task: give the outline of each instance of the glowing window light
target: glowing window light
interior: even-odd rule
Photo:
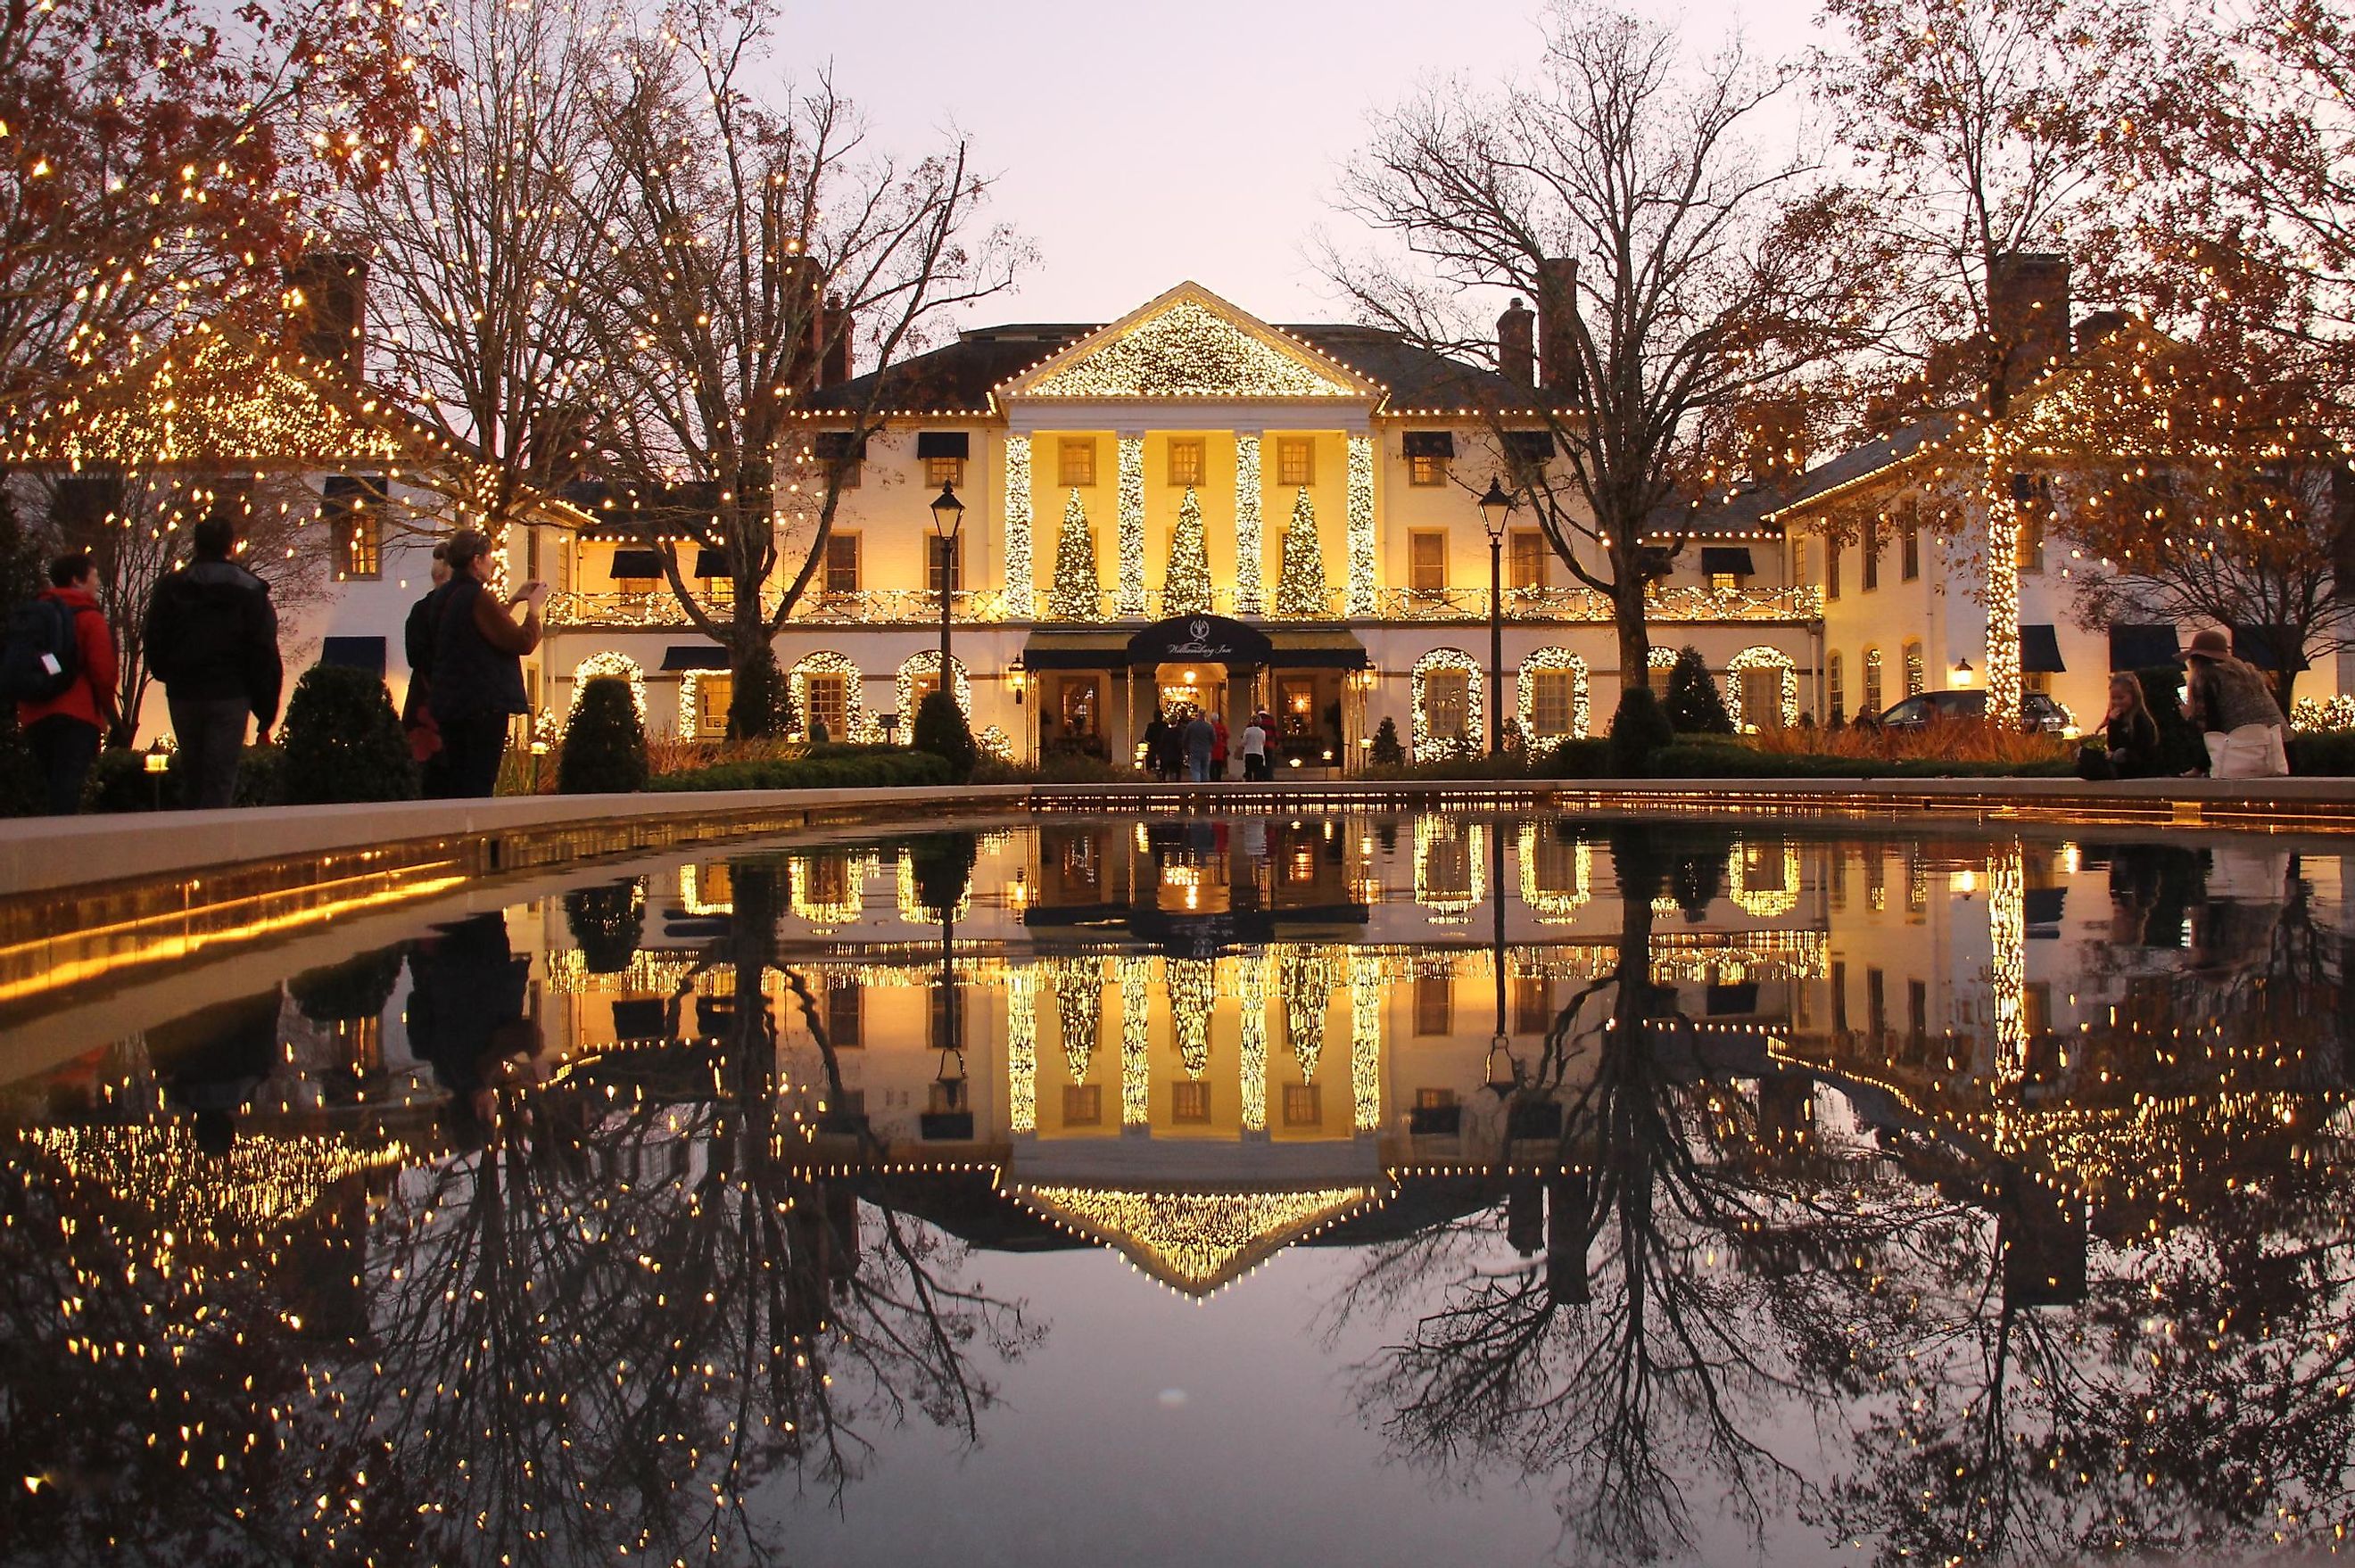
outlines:
[[[1487,825],[1425,813],[1416,820],[1414,851],[1414,896],[1416,903],[1430,912],[1432,924],[1461,924],[1487,898]],[[1433,866],[1443,848],[1452,855],[1461,855],[1465,874],[1459,886],[1441,887]]]
[[[1235,611],[1238,615],[1259,615],[1264,613],[1263,524],[1262,520],[1261,435],[1239,433],[1236,437],[1236,479],[1235,504],[1237,552]]]
[[[1754,718],[1746,721],[1742,710],[1742,687],[1740,673],[1752,668],[1768,668],[1780,670],[1781,724],[1786,728],[1797,725],[1799,713],[1796,661],[1788,654],[1773,647],[1759,645],[1742,649],[1727,662],[1728,678],[1724,684],[1724,702],[1738,732],[1755,733],[1761,727]]]
[[[1030,436],[1017,433],[1005,438],[1005,538],[1004,597],[1010,618],[1027,620],[1036,613]]]
[[[1375,554],[1374,480],[1374,453],[1371,436],[1353,435],[1348,438],[1347,539],[1348,549],[1347,614],[1351,617],[1370,617],[1377,613],[1379,592]]]
[[[1538,835],[1551,826],[1525,821],[1518,827],[1517,858],[1522,905],[1539,920],[1549,924],[1566,923],[1592,900],[1593,847],[1582,840],[1575,845],[1572,858],[1573,881],[1571,890],[1543,888],[1539,880]]]
[[[1798,907],[1801,872],[1797,846],[1787,842],[1781,846],[1781,887],[1752,889],[1748,884],[1749,848],[1738,842],[1729,856],[1729,898],[1753,918],[1772,919],[1789,914]]]
[[[788,861],[789,911],[807,923],[816,933],[824,934],[860,923],[865,912],[865,880],[876,859],[870,855],[846,851],[833,854],[793,856]]]

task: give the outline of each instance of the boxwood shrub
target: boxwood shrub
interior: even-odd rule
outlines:
[[[815,746],[805,756],[722,763],[661,775],[648,782],[648,790],[669,793],[711,790],[835,788],[880,788],[942,785],[954,782],[948,762],[935,754],[890,746]]]

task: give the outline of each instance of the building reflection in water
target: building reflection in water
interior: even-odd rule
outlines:
[[[220,1533],[261,1555],[496,1555],[524,1563],[762,1537],[751,1497],[773,1475],[847,1487],[904,1420],[978,1438],[1007,1365],[1048,1333],[1038,1307],[975,1285],[973,1253],[1102,1245],[1181,1294],[1212,1295],[1293,1245],[1345,1249],[1328,1327],[1379,1322],[1389,1349],[1354,1371],[1359,1407],[1403,1458],[1469,1482],[1505,1477],[1549,1489],[1584,1550],[1629,1560],[1685,1549],[1721,1500],[1758,1532],[1787,1518],[1876,1552],[2013,1559],[2324,1538],[2344,1517],[2349,1449],[2347,935],[2337,863],[2226,841],[2207,848],[1966,837],[1856,838],[1432,815],[1418,818],[1051,820],[1027,831],[798,847],[665,869],[470,921],[150,1029],[8,1092],[21,1139],[6,1176],[9,1406],[0,1434],[30,1488],[0,1547],[158,1552]]]

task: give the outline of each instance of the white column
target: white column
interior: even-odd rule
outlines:
[[[1116,613],[1121,617],[1141,617],[1146,613],[1146,550],[1144,529],[1144,439],[1141,432],[1121,432],[1118,436],[1118,559],[1119,577]]]
[[[1004,569],[1006,613],[1009,619],[1028,621],[1036,614],[1034,567],[1030,436],[1010,433],[1005,440],[1005,531]]]
[[[1348,567],[1345,614],[1351,618],[1373,616],[1377,608],[1374,505],[1374,443],[1369,435],[1352,434],[1348,437],[1347,532]]]
[[[1264,614],[1261,507],[1261,432],[1236,432],[1236,475],[1235,520],[1237,541],[1235,613],[1245,616]]]

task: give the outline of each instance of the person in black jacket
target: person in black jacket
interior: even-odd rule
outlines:
[[[528,711],[520,658],[537,648],[541,632],[540,608],[548,592],[545,582],[527,582],[502,604],[487,586],[492,571],[489,540],[471,528],[453,535],[442,547],[452,579],[432,595],[433,649],[428,702],[442,740],[443,765],[438,785],[439,798],[486,798],[494,794],[511,716]],[[519,603],[527,608],[519,624],[508,613]]]
[[[2140,680],[2132,673],[2121,672],[2111,676],[2108,705],[2102,729],[2106,749],[2102,753],[2080,752],[2079,775],[2090,781],[2152,777],[2161,772],[2161,743],[2157,723],[2146,702]]]
[[[442,780],[444,763],[442,737],[430,705],[432,667],[436,631],[434,615],[441,603],[440,591],[451,579],[444,544],[437,544],[432,552],[431,577],[432,588],[411,607],[404,625],[404,653],[410,672],[400,717],[414,761],[419,764],[424,798],[442,798],[447,794]]]
[[[266,583],[230,559],[236,538],[232,520],[213,516],[192,529],[194,560],[159,582],[148,610],[144,644],[151,670],[165,687],[180,758],[184,805],[198,809],[231,806],[249,714],[259,724],[258,743],[267,744],[278,713],[282,679],[276,617]]]

